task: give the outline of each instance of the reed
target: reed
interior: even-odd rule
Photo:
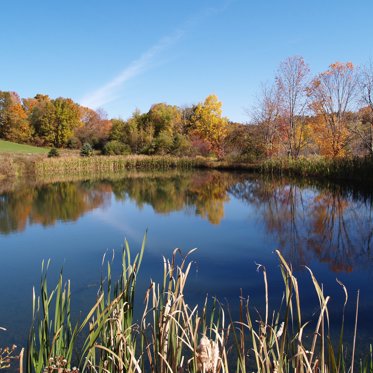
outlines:
[[[175,168],[188,169],[195,167],[198,163],[197,159],[189,158],[181,158],[161,156],[106,156],[80,157],[76,157],[49,158],[45,158],[41,161],[35,164],[35,170],[36,176],[40,177],[47,176],[52,174],[57,175],[80,175],[99,174],[111,172],[112,173],[118,173],[130,170],[166,170]]]
[[[328,159],[320,157],[312,157],[308,158],[301,158],[294,160],[286,158],[272,159],[263,162],[260,166],[260,172],[282,175],[299,176],[307,176],[337,180],[369,181],[373,181],[373,157],[367,157],[342,158],[334,159]]]
[[[257,163],[242,163],[226,160],[215,160],[199,157],[148,156],[144,155],[80,157],[76,155],[66,155],[56,158],[50,158],[40,155],[14,155],[2,154],[0,158],[0,179],[23,178],[38,180],[54,177],[101,177],[108,174],[124,174],[129,171],[161,171],[173,169],[186,170],[195,169],[238,170],[271,174],[293,176],[303,176],[321,178],[332,180],[373,181],[373,159],[369,157],[342,158],[333,160],[320,157],[301,158],[294,160],[287,158],[270,159]]]
[[[18,360],[19,358],[16,353],[17,346],[15,345],[10,346],[12,347],[8,347],[1,348],[0,346],[0,370],[2,370],[9,369],[13,360]],[[4,328],[0,327],[0,330],[7,330]]]
[[[100,285],[95,303],[82,322],[71,325],[71,294],[69,282],[64,283],[61,271],[56,287],[48,292],[47,275],[48,264],[43,264],[39,296],[33,296],[33,319],[26,355],[26,372],[85,372],[138,373],[142,372],[163,373],[204,372],[208,373],[229,372],[288,373],[292,372],[309,373],[373,373],[373,347],[365,358],[357,359],[356,344],[358,317],[359,293],[356,300],[355,331],[350,354],[345,348],[344,323],[344,312],[349,297],[346,288],[340,283],[345,296],[341,326],[338,338],[332,336],[330,327],[333,316],[328,309],[330,297],[326,295],[310,269],[308,270],[318,301],[318,306],[311,319],[306,319],[301,304],[301,291],[291,267],[277,250],[283,282],[283,299],[278,308],[271,312],[266,267],[258,266],[263,275],[265,294],[265,306],[261,315],[257,311],[252,315],[253,308],[249,300],[240,295],[239,320],[234,320],[228,308],[215,299],[210,303],[207,297],[203,306],[190,306],[187,300],[187,283],[192,264],[188,253],[185,257],[176,249],[170,259],[163,258],[163,279],[160,283],[152,282],[146,292],[144,306],[140,313],[134,311],[137,278],[144,253],[145,239],[137,255],[133,258],[127,242],[125,242],[121,260],[121,274],[117,280],[112,279],[112,266],[115,258],[104,258]]]

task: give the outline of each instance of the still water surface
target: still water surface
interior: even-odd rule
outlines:
[[[263,305],[263,286],[262,275],[256,271],[258,263],[265,265],[268,271],[271,307],[279,306],[282,295],[282,284],[274,249],[279,249],[296,270],[299,279],[303,305],[306,317],[312,318],[317,302],[308,273],[304,266],[309,266],[324,287],[326,294],[331,295],[330,312],[336,320],[340,318],[344,292],[336,282],[337,278],[347,286],[350,296],[347,311],[347,339],[352,330],[356,292],[360,288],[359,344],[373,343],[373,257],[372,253],[373,223],[372,193],[357,187],[334,185],[316,185],[304,180],[277,179],[240,173],[223,173],[215,171],[181,172],[174,171],[170,173],[132,174],[127,177],[18,186],[14,188],[0,187],[0,325],[8,329],[0,334],[0,346],[6,343],[25,344],[31,316],[32,285],[39,285],[41,263],[43,259],[51,259],[50,272],[50,284],[63,266],[65,277],[72,280],[72,299],[75,316],[93,305],[100,277],[102,256],[106,252],[116,252],[118,258],[125,237],[134,251],[139,249],[144,233],[148,228],[148,242],[139,280],[138,300],[139,306],[150,280],[160,280],[162,273],[162,256],[170,257],[175,247],[180,248],[185,253],[192,248],[199,248],[192,256],[194,263],[187,294],[189,304],[203,303],[206,294],[229,304],[235,314],[241,290],[244,296],[250,296],[251,303],[261,309]],[[119,259],[113,273],[119,270]]]

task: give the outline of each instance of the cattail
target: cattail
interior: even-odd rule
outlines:
[[[280,338],[283,333],[284,327],[284,322],[282,322],[276,334],[276,337],[279,338]]]
[[[219,358],[219,350],[218,343],[209,339],[205,336],[203,336],[200,341],[199,345],[196,350],[197,366],[199,371],[206,373],[216,373],[217,369],[217,366]]]

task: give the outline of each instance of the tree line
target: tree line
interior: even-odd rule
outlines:
[[[195,105],[180,107],[162,103],[154,104],[145,114],[137,110],[126,120],[119,118],[111,119],[101,110],[96,111],[82,106],[67,98],[52,99],[46,95],[39,94],[32,98],[20,98],[17,93],[0,91],[0,138],[11,141],[49,147],[78,149],[87,144],[105,154],[149,154],[194,156],[198,155],[245,160],[254,160],[277,157],[290,157],[295,159],[301,156],[320,155],[331,158],[373,155],[373,64],[356,68],[351,62],[344,63],[338,62],[331,64],[327,70],[315,76],[311,75],[310,69],[302,57],[292,56],[280,63],[273,82],[263,85],[256,104],[250,111],[249,123],[234,123],[222,116],[222,104],[215,95],[210,95],[202,102]]]
[[[288,156],[295,159],[302,155],[320,155],[330,158],[350,156],[373,155],[373,64],[357,68],[350,62],[344,63],[338,62],[331,64],[327,70],[315,76],[311,76],[309,67],[302,57],[295,56],[288,58],[279,65],[275,79],[272,83],[263,85],[261,94],[253,113],[253,121],[258,127],[259,142],[263,145],[263,150],[266,157]]]
[[[136,109],[129,119],[108,119],[103,111],[95,111],[89,108],[81,106],[68,98],[60,98],[52,99],[48,96],[39,94],[32,98],[21,99],[17,93],[0,91],[0,138],[11,141],[49,147],[78,149],[87,143],[106,154],[139,154],[208,155],[212,153],[220,157],[224,154],[223,141],[226,137],[228,126],[228,120],[222,116],[222,104],[215,95],[210,95],[202,102],[196,105],[182,108],[164,103],[154,104],[147,113],[142,113]]]

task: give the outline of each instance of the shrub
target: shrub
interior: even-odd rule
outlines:
[[[77,149],[81,148],[82,144],[79,138],[75,137],[71,137],[68,141],[67,146],[69,149]]]
[[[93,155],[93,151],[92,146],[88,143],[84,143],[84,144],[81,149],[80,154],[80,155],[84,157],[88,157]]]
[[[121,141],[112,140],[105,144],[104,148],[103,149],[103,154],[108,155],[126,155],[131,153],[130,147],[127,145],[120,142]]]
[[[158,154],[164,155],[170,153],[173,146],[173,136],[169,133],[167,131],[163,131],[161,132],[160,132],[154,143],[156,152]]]
[[[185,135],[180,134],[176,133],[173,139],[172,154],[178,156],[188,156],[194,153],[193,152],[193,151],[191,143],[188,137]]]
[[[59,157],[60,155],[59,150],[56,148],[51,148],[50,152],[49,150],[48,156],[49,158],[52,157]]]

